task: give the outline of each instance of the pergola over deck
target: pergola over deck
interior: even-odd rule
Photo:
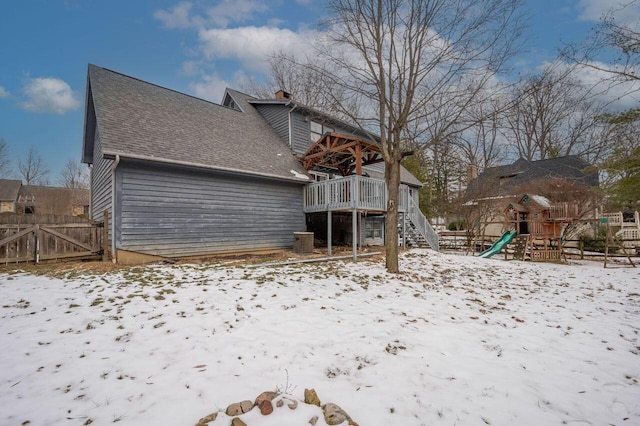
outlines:
[[[305,169],[309,170],[316,166],[323,166],[336,169],[344,176],[348,176],[354,173],[360,177],[362,174],[362,167],[368,165],[378,163],[384,161],[380,147],[376,143],[356,136],[337,133],[326,133],[308,149],[302,157],[301,160]]]
[[[386,209],[388,195],[385,181],[362,176],[362,167],[384,161],[380,146],[374,142],[356,136],[337,133],[327,133],[311,146],[301,158],[304,168],[309,170],[315,167],[324,167],[338,170],[344,178],[310,183],[306,185],[303,208],[306,213],[327,212],[327,231],[328,253],[331,254],[331,217],[333,211],[352,211],[353,256],[355,260],[357,251],[357,228],[358,216],[363,212],[384,213]],[[409,195],[409,186],[400,184],[399,212],[403,213],[403,244],[404,244],[409,227],[424,237],[436,251],[438,246],[437,236],[415,202]]]

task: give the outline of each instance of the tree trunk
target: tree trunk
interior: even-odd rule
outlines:
[[[385,228],[386,268],[389,273],[399,273],[398,252],[398,216],[400,173],[400,159],[395,159],[390,163],[385,161],[385,179],[388,190],[388,196]]]

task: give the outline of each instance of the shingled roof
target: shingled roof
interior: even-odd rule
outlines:
[[[20,180],[16,180],[0,179],[0,201],[17,201],[19,191],[21,187],[22,183]]]
[[[287,145],[281,141],[275,132],[247,102],[249,96],[233,91],[228,91],[242,107],[242,111],[229,108],[93,65],[89,65],[83,160],[88,163],[93,163],[94,134],[96,126],[102,146],[102,153],[107,157],[122,157],[264,176],[301,182],[308,182],[308,176]]]
[[[467,192],[471,194],[480,191],[484,188],[493,188],[495,193],[507,193],[513,189],[525,184],[545,179],[561,179],[587,186],[596,187],[600,185],[597,172],[590,164],[576,156],[567,156],[535,161],[531,161],[521,158],[511,164],[502,166],[488,168],[475,179],[469,183]]]

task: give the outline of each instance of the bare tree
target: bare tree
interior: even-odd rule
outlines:
[[[571,70],[559,70],[552,66],[535,75],[525,78],[515,92],[513,106],[507,113],[505,134],[511,140],[518,155],[530,161],[565,156],[573,154],[589,157],[599,149],[600,141],[593,138],[597,123],[596,117],[602,112],[602,105],[589,95],[589,91],[571,76]]]
[[[283,90],[293,95],[295,101],[328,114],[333,114],[336,118],[347,119],[340,106],[344,105],[352,114],[357,111],[359,107],[355,102],[351,102],[343,96],[325,70],[312,58],[308,58],[303,61],[288,53],[281,51],[268,59],[270,71],[266,81],[260,83],[250,78],[242,89],[246,92],[260,98],[272,98],[277,90]],[[304,61],[305,66],[299,66]]]
[[[498,96],[489,99],[470,108],[468,112],[469,120],[475,124],[459,136],[457,142],[462,154],[462,160],[468,165],[473,165],[480,170],[497,165],[507,158],[507,142],[502,131],[505,125],[504,111],[507,106],[508,101]]]
[[[385,179],[388,189],[386,240],[386,265],[389,272],[398,272],[397,223],[400,161],[406,154],[407,131],[411,130],[414,142],[424,148],[437,140],[447,140],[457,123],[465,110],[474,103],[516,48],[521,29],[519,10],[520,0],[490,0],[480,3],[469,0],[329,0],[328,5],[332,17],[327,21],[328,37],[320,44],[317,54],[335,89],[346,99],[368,106],[355,114],[333,97],[342,112],[364,129],[379,134],[385,165]],[[446,103],[451,114],[444,117],[437,132],[429,127],[435,122],[427,120]],[[415,123],[426,123],[423,127]]]
[[[89,177],[88,168],[82,166],[79,162],[69,159],[66,163],[58,178],[58,184],[63,187],[68,188],[78,188],[85,189],[89,187]]]
[[[466,164],[462,161],[459,149],[456,142],[446,140],[444,141],[439,141],[429,146],[426,152],[430,161],[429,176],[429,183],[431,187],[432,195],[431,197],[433,206],[432,210],[435,215],[439,217],[448,218],[453,213],[460,201],[461,185],[466,182],[465,174],[466,168]]]
[[[4,139],[0,137],[0,178],[4,178],[8,176],[10,171],[10,163],[9,149],[8,145]]]
[[[608,74],[612,83],[640,81],[640,18],[637,14],[639,0],[630,0],[610,10],[601,17],[599,25],[593,28],[588,39],[580,45],[571,45],[566,47],[562,53],[563,57],[583,66]],[[613,54],[613,58],[608,64],[601,62],[604,53]],[[635,19],[619,19],[622,18],[631,18],[635,16]]]
[[[37,149],[32,145],[24,155],[23,158],[19,160],[18,167],[18,171],[20,176],[26,185],[45,185],[49,182],[47,178],[49,171]]]

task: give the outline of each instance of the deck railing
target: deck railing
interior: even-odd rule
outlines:
[[[550,219],[563,219],[578,218],[578,205],[574,203],[558,203],[550,205],[549,215]]]
[[[367,177],[353,175],[347,177],[316,182],[306,185],[304,191],[304,204],[303,208],[305,213],[346,210],[354,209],[372,211],[386,211],[388,195],[384,181]],[[400,185],[399,208],[400,212],[406,211],[409,195],[408,186]]]

